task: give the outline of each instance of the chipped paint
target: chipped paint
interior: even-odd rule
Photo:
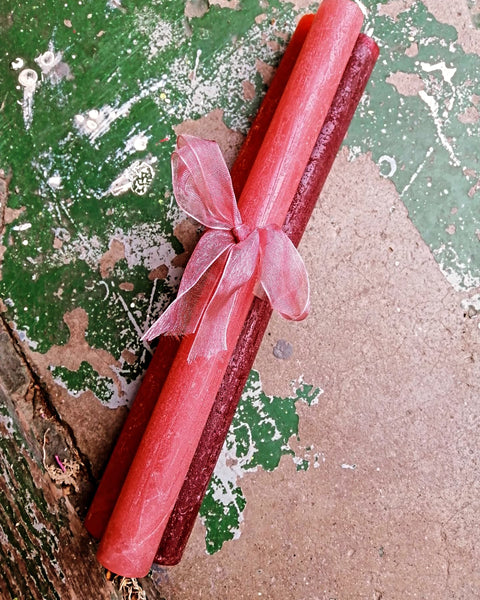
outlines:
[[[282,456],[290,455],[298,470],[306,470],[316,461],[297,455],[290,445],[290,439],[298,439],[298,416],[295,404],[301,400],[310,405],[317,403],[322,390],[306,384],[302,381],[295,384],[292,396],[286,398],[270,397],[263,392],[260,377],[256,371],[252,371],[220,456],[200,512],[201,518],[206,530],[206,540],[207,552],[212,553],[220,549],[225,541],[238,539],[240,536],[246,502],[240,486],[240,480],[247,472],[254,472],[260,467],[269,471],[277,467]]]
[[[441,1],[434,10],[433,2],[411,2],[399,1],[373,6],[369,19],[375,20],[375,34],[381,46],[381,57],[374,74],[374,80],[367,90],[357,115],[370,118],[370,125],[360,119],[355,119],[346,139],[354,159],[369,150],[381,168],[382,175],[388,175],[388,164],[383,157],[389,157],[391,178],[409,210],[411,218],[430,247],[443,273],[456,289],[470,289],[478,283],[480,275],[480,250],[475,232],[478,228],[478,212],[470,199],[458,202],[458,198],[475,198],[480,177],[480,164],[469,148],[469,139],[479,133],[473,102],[476,86],[468,76],[480,67],[477,55],[465,55],[457,40],[455,30],[438,22],[436,16],[444,22],[460,19]],[[376,110],[372,110],[370,102],[372,96],[387,98],[376,103]],[[454,204],[458,209],[453,218],[449,213]]]
[[[445,82],[449,83],[453,88],[452,79],[458,69],[451,67],[452,68],[447,67],[444,61],[442,61],[435,64],[431,64],[426,62],[421,62],[420,65],[425,72],[430,73],[436,71],[440,71]]]
[[[439,114],[439,105],[434,96],[427,94],[423,89],[418,92],[419,97],[423,100],[430,110],[434,122],[437,130],[437,135],[443,146],[447,151],[454,166],[461,166],[461,163],[458,157],[456,156],[454,148],[443,131],[443,121]]]
[[[129,137],[126,141],[124,149],[124,154],[130,154],[136,152],[141,152],[146,150],[150,139],[150,136],[147,135],[145,130]]]
[[[408,73],[396,72],[398,73],[393,73],[386,79],[387,83],[393,84],[398,92],[399,93],[404,96],[416,96],[419,92],[425,88],[425,84],[419,75],[415,73]]]
[[[55,52],[53,41],[49,41],[48,50],[38,56],[34,60],[35,62],[41,70],[42,81],[45,80],[50,82],[51,84],[56,85],[64,79],[74,79],[69,66],[66,62],[62,61],[63,55],[63,51]]]
[[[73,121],[75,126],[81,134],[86,135],[91,143],[93,143],[108,132],[114,123],[119,119],[127,117],[134,105],[165,87],[165,81],[162,77],[160,80],[147,82],[141,86],[139,93],[135,95],[125,102],[116,106],[105,105],[97,109],[91,109],[86,112],[75,115]]]
[[[176,27],[171,23],[162,19],[159,19],[157,13],[151,8],[144,7],[135,11],[136,19],[136,28],[139,34],[148,38],[148,49],[147,60],[151,60],[155,58],[178,38],[178,32]]]

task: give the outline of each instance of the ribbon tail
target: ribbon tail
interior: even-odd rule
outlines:
[[[149,341],[164,333],[178,336],[194,332],[197,328],[207,305],[211,297],[210,291],[214,290],[223,273],[228,257],[228,250],[233,245],[232,236],[229,232],[211,230],[206,232],[199,241],[184,271],[177,297],[167,309],[146,332],[141,339]]]
[[[221,277],[201,319],[188,359],[192,361],[201,356],[208,358],[220,352],[225,351],[236,341],[231,338],[229,330],[230,319],[235,307],[237,297],[244,285],[253,280],[258,264],[260,247],[258,231],[255,231],[243,241],[231,247],[228,253],[228,259]]]
[[[310,303],[310,289],[308,277],[303,260],[295,247],[288,237],[280,228],[268,227],[259,230],[262,256],[260,282],[273,308],[279,312],[285,319],[298,321],[302,320],[308,315]]]

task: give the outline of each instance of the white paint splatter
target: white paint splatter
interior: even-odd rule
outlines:
[[[13,61],[11,63],[11,67],[13,70],[17,70],[22,69],[25,63],[24,61],[20,56]]]
[[[89,267],[93,270],[97,269],[104,250],[100,239],[96,236],[88,237],[78,231],[76,239],[65,239],[61,248],[57,249],[50,259],[52,266],[63,264],[69,264],[73,263],[77,260],[81,260],[87,263]],[[58,229],[59,232],[67,230],[62,229]],[[68,236],[64,237],[70,237],[70,233],[67,232]],[[60,240],[63,237],[58,236]]]
[[[34,59],[40,69],[42,81],[48,79],[52,84],[56,84],[64,78],[70,79],[72,77],[69,66],[61,61],[63,53],[54,51],[53,43],[50,41],[48,50]],[[33,111],[34,95],[39,85],[37,72],[34,69],[26,68],[19,73],[18,80],[23,89],[23,94],[22,109],[25,126],[28,131],[33,121]],[[10,64],[16,71],[24,66],[23,58],[18,58]]]
[[[140,339],[142,338],[145,331],[139,325],[137,321],[127,305],[123,297],[120,293],[116,293],[115,296],[116,300],[120,303],[122,307],[125,311],[127,315],[129,320],[133,326],[135,331]],[[152,354],[151,346],[144,340],[142,340],[142,343],[147,350]]]
[[[146,131],[143,131],[127,139],[125,143],[124,154],[130,154],[136,152],[145,151],[148,145],[150,137],[146,135]]]
[[[80,133],[86,135],[90,142],[94,143],[99,138],[109,131],[112,125],[116,120],[127,116],[134,105],[143,99],[153,94],[159,90],[165,87],[165,78],[158,80],[149,80],[142,85],[139,93],[127,101],[120,105],[115,106],[105,105],[98,109],[92,109],[82,114],[75,115],[74,120],[74,124]]]
[[[452,245],[448,245],[448,249],[443,243],[442,247],[432,250],[441,271],[447,280],[457,292],[462,292],[474,290],[480,287],[480,276],[473,275],[468,265],[461,261],[456,250]]]
[[[432,96],[428,94],[423,90],[418,91],[419,97],[423,100],[430,110],[433,120],[437,130],[437,135],[442,145],[447,151],[454,166],[461,166],[461,162],[457,157],[453,148],[443,131],[443,126],[441,118],[439,116],[439,105],[436,99]]]
[[[425,62],[419,63],[424,71],[429,72],[440,71],[445,82],[449,83],[453,88],[452,79],[458,69],[451,67],[452,68],[447,67],[444,61],[438,63],[432,64]]]
[[[110,294],[110,290],[108,285],[106,281],[102,280],[100,280],[97,285],[100,285],[104,286],[106,291],[103,300],[104,302],[108,299]]]
[[[412,175],[409,181],[400,194],[400,197],[404,197],[403,196],[408,190],[416,179],[424,167],[428,159],[431,155],[432,154],[434,149],[433,147],[429,147],[426,154],[424,159],[419,165],[416,170]]]
[[[34,59],[39,66],[41,70],[42,75],[47,76],[60,61],[62,57],[62,53],[55,53],[52,48],[45,52]]]
[[[348,162],[352,162],[356,160],[359,156],[363,154],[363,149],[359,146],[353,145],[348,147],[348,154],[347,158]]]
[[[480,312],[480,294],[476,294],[472,296],[461,301],[461,306],[467,315],[471,317],[477,316]]]
[[[196,79],[196,76],[198,68],[200,64],[200,59],[202,52],[202,50],[201,49],[197,49],[195,62],[194,67],[192,74],[192,80]]]
[[[120,384],[120,390],[114,389],[112,395],[107,404],[109,408],[115,409],[123,406],[127,406],[129,407],[135,398],[142,381],[143,374],[139,375],[136,379],[127,381],[115,368],[113,370],[117,373],[117,377]]]
[[[27,230],[31,228],[33,224],[29,223],[23,223],[21,224],[13,227],[11,228],[15,231],[22,232]]]
[[[25,127],[28,131],[29,130],[33,120],[33,115],[34,95],[37,87],[38,75],[35,70],[28,68],[21,71],[18,77],[18,82],[23,88],[22,110]]]
[[[148,48],[149,52],[148,56],[148,60],[154,59],[164,50],[173,43],[175,37],[172,24],[158,18],[158,14],[146,7],[141,11],[137,13],[137,31],[148,38]]]
[[[378,160],[378,164],[380,165],[383,163],[387,163],[390,167],[390,171],[386,174],[384,174],[380,172],[380,175],[385,178],[391,178],[395,173],[397,169],[397,164],[394,158],[390,156],[386,155],[382,155]]]
[[[157,98],[159,108],[179,121],[194,118],[200,114],[205,114],[218,107],[218,97],[227,95],[231,101],[224,107],[224,117],[231,128],[244,132],[248,130],[250,124],[247,104],[244,99],[243,81],[255,81],[257,75],[256,58],[271,65],[278,56],[279,52],[273,50],[261,40],[275,39],[278,26],[268,20],[263,23],[253,25],[245,35],[242,45],[234,48],[226,47],[215,53],[215,60],[218,67],[211,76],[207,76],[196,57],[192,63],[180,56],[172,62],[168,76],[168,84],[182,96],[182,101],[165,106],[165,99]],[[253,55],[250,48],[257,48],[257,53]],[[231,60],[232,50],[235,54],[235,61]]]
[[[42,81],[47,80],[53,85],[56,85],[64,79],[74,79],[68,64],[62,61],[63,55],[62,51],[56,52],[52,41],[49,41],[48,50],[38,56],[34,59],[41,71],[41,75]]]
[[[62,189],[62,180],[61,176],[57,173],[55,173],[55,174],[48,178],[47,183],[50,187],[53,190],[57,190]]]
[[[181,267],[175,267],[171,264],[176,254],[171,244],[165,238],[161,227],[156,224],[142,224],[133,227],[127,234],[120,229],[114,231],[113,237],[121,242],[125,249],[125,258],[129,268],[139,265],[143,265],[146,269],[151,270],[156,268],[160,265],[165,264],[169,266],[169,270],[165,282],[175,291],[183,271]],[[184,219],[184,215],[178,213],[178,217],[172,221],[172,227],[174,227]]]

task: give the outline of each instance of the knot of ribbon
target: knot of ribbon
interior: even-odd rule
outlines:
[[[189,355],[189,361],[201,356],[208,358],[228,349],[229,320],[238,295],[246,284],[256,284],[255,294],[267,297],[272,307],[286,319],[301,320],[307,316],[309,307],[309,283],[304,263],[288,236],[276,225],[253,227],[243,222],[237,205],[229,172],[218,145],[214,142],[187,135],[178,136],[176,151],[172,155],[172,177],[174,194],[177,202],[184,212],[206,227],[185,268],[176,299],[144,335],[143,339],[150,340],[161,334],[178,335],[196,333]]]

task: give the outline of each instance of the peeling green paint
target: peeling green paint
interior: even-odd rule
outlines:
[[[301,381],[296,384],[293,395],[286,398],[268,396],[263,392],[259,374],[253,370],[250,375],[230,429],[219,460],[200,511],[201,517],[206,529],[206,545],[208,553],[213,553],[221,548],[225,541],[238,538],[246,502],[238,481],[247,472],[256,470],[260,467],[267,471],[273,471],[278,465],[283,455],[291,456],[298,470],[308,470],[311,461],[306,457],[297,456],[289,444],[292,437],[298,436],[298,425],[299,419],[296,407],[297,402],[302,401],[310,405],[317,402],[322,390],[306,384]]]
[[[183,2],[124,2],[118,7],[88,3],[53,6],[46,2],[8,2],[1,7],[5,18],[0,74],[0,84],[4,93],[1,118],[0,167],[13,172],[8,206],[26,210],[6,228],[3,242],[6,247],[0,292],[18,332],[36,351],[45,353],[51,346],[65,344],[69,335],[62,315],[76,307],[82,307],[90,317],[86,339],[92,347],[101,347],[117,358],[126,347],[140,358],[134,365],[122,365],[125,382],[134,381],[145,369],[149,356],[138,339],[149,321],[171,301],[182,272],[175,268],[153,287],[147,273],[183,250],[173,235],[173,225],[182,218],[171,195],[169,158],[176,140],[172,127],[188,118],[194,119],[222,105],[228,125],[246,130],[264,86],[255,64],[257,58],[274,65],[285,42],[275,31],[290,31],[294,26],[292,9],[275,2],[263,12],[257,2],[245,2],[240,12],[213,7],[200,19],[185,19]],[[114,182],[137,160],[150,164],[156,174],[147,192],[142,197],[128,190],[118,196],[109,193]],[[113,273],[102,279],[98,264],[112,239],[121,237],[135,242],[129,257],[116,265]],[[39,74],[34,94],[31,122],[27,130],[21,106],[23,89],[18,82],[19,74],[27,67]],[[68,66],[71,76],[61,78],[40,72],[39,61],[47,50]],[[244,100],[242,82],[249,79],[259,92],[253,101]],[[79,374],[62,372],[62,381],[78,390]],[[122,282],[131,282],[135,289],[128,293],[118,288]],[[262,37],[279,44],[275,51],[262,41]],[[255,17],[264,12],[267,18],[255,24]],[[20,58],[24,65],[19,69],[14,68]],[[139,135],[142,143],[134,146]]]
[[[53,376],[58,383],[67,387],[67,380],[69,393],[77,397],[87,390],[91,390],[100,401],[107,403],[112,395],[113,382],[110,378],[99,376],[97,372],[93,369],[89,363],[83,361],[79,369],[75,372],[62,367],[56,367],[52,369]]]
[[[469,107],[475,112],[476,95],[480,95],[480,81],[471,75],[480,71],[480,56],[465,53],[457,42],[457,32],[453,27],[438,22],[427,10],[420,0],[399,15],[394,23],[390,17],[377,15],[377,2],[366,2],[372,12],[368,21],[380,46],[380,58],[362,103],[345,140],[353,156],[370,151],[384,176],[392,180],[422,237],[432,250],[442,270],[452,285],[459,290],[472,289],[480,285],[479,197],[475,187],[480,178],[480,158],[474,147],[480,131],[477,111],[471,122],[462,122],[462,116]],[[416,76],[423,89],[404,96],[387,80],[391,74],[399,72]],[[418,53],[411,55],[405,54],[414,41],[418,46]]]

